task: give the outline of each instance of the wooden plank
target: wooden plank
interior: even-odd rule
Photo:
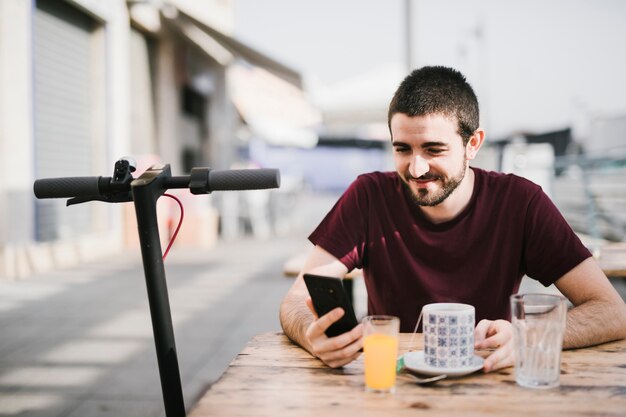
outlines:
[[[526,416],[530,415],[571,416],[624,416],[626,403],[626,341],[614,342],[590,348],[562,352],[563,362],[560,388],[546,390],[532,390],[515,385],[513,368],[487,374],[477,373],[462,378],[444,380],[431,387],[418,386],[398,379],[397,392],[392,395],[375,395],[364,391],[362,358],[341,369],[330,369],[290,342],[283,334],[273,333],[256,336],[234,361],[222,377],[202,398],[191,413],[190,417],[219,416],[320,416],[327,415],[356,416],[412,416],[425,412],[430,416]],[[403,353],[408,349],[410,334],[402,334],[400,348]],[[422,348],[422,336],[416,335],[414,349]]]
[[[597,259],[598,263],[605,274],[611,278],[626,278],[626,242],[622,242],[618,243],[607,243],[599,247],[599,255]]]

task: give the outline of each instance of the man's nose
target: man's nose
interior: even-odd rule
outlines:
[[[429,171],[429,165],[427,161],[419,155],[416,155],[413,159],[409,168],[410,173],[413,177],[418,178],[423,175]]]

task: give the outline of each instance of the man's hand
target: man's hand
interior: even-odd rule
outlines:
[[[474,331],[475,349],[496,349],[493,353],[485,359],[483,368],[486,373],[495,370],[508,367],[513,366],[515,362],[513,335],[513,327],[511,323],[505,320],[497,320],[493,321],[484,319],[479,322]]]
[[[312,304],[311,298],[307,298],[306,303],[316,319],[308,326],[305,335],[306,341],[310,348],[310,353],[317,357],[330,367],[335,368],[344,366],[358,358],[363,344],[362,334],[363,334],[361,323],[355,327],[350,331],[335,337],[330,338],[326,336],[325,331],[345,314],[343,309],[338,307],[332,310],[322,317],[318,318]]]

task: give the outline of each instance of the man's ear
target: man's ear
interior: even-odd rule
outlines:
[[[485,131],[479,127],[470,138],[466,146],[466,160],[473,160],[476,156],[485,139]]]

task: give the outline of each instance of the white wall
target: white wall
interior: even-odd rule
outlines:
[[[22,248],[32,237],[32,208],[31,199],[33,163],[32,157],[32,107],[31,62],[30,55],[31,47],[30,2],[18,0],[0,1],[0,276],[8,274],[14,276],[24,272],[24,257]]]
[[[120,250],[122,242],[120,209],[111,205],[96,208],[98,214],[93,233],[68,241],[39,244],[34,241],[34,197],[33,193],[34,167],[33,127],[34,123],[33,70],[33,48],[31,12],[32,2],[21,0],[1,0],[0,5],[0,279],[24,277],[31,273],[53,267],[65,266]],[[92,168],[100,175],[111,175],[114,161],[129,150],[128,95],[128,55],[129,21],[125,1],[67,0],[92,16],[105,27],[94,35],[94,42],[98,49],[93,58],[101,68],[98,84],[93,87],[103,98],[104,108],[96,109],[102,116],[95,127],[96,145],[99,149],[98,165]]]

